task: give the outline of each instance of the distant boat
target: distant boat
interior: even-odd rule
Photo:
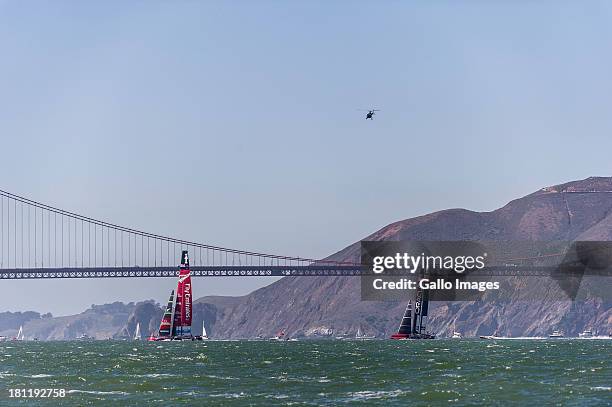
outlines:
[[[355,339],[360,340],[370,340],[375,339],[375,336],[367,335],[361,332],[360,328],[358,328],[355,338]]]
[[[482,335],[478,337],[481,339],[491,340],[500,339],[504,339],[504,337],[498,335],[498,331],[494,331],[496,332],[492,335]]]
[[[349,339],[349,335],[347,334],[340,334],[334,337],[336,338],[334,339],[339,340],[344,340]]]
[[[3,342],[8,340],[8,337],[0,335],[0,342]]]
[[[451,338],[454,339],[462,339],[462,334],[460,332],[456,331],[455,326],[455,322],[453,322],[453,332]]]
[[[137,324],[134,336],[134,340],[142,340],[142,337],[140,327],[140,323],[137,323]]]
[[[202,323],[202,334],[201,339],[206,340],[210,339],[209,338],[207,335],[207,331],[206,330],[204,320]]]
[[[579,334],[579,339],[610,339],[612,338],[612,334],[604,335],[598,335],[597,332],[590,329],[588,329],[583,331],[583,332]]]
[[[95,340],[95,338],[88,335],[89,334],[84,333],[77,337],[76,336],[76,340],[85,341],[91,340]]]
[[[286,341],[285,332],[281,330],[273,337],[269,339],[272,341]]]
[[[501,337],[497,336],[497,334],[493,334],[495,335],[482,335],[478,337],[481,339],[491,340],[500,339],[504,339]]]
[[[564,334],[563,332],[558,330],[554,330],[549,336],[549,338],[564,338]]]
[[[481,339],[502,340],[539,340],[546,339],[543,337],[530,336],[522,337],[515,337],[499,336],[495,335],[485,336],[480,336]]]
[[[16,336],[12,339],[18,341],[23,341],[25,338],[23,332],[23,328],[21,325],[20,327]]]

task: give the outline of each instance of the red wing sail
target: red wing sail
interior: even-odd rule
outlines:
[[[174,316],[173,336],[188,337],[192,336],[191,328],[192,320],[192,289],[188,255],[187,251],[183,251],[179,276],[179,280],[177,286],[177,295]]]

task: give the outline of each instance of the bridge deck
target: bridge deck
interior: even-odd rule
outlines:
[[[328,276],[358,276],[372,273],[364,271],[360,266],[322,265],[312,265],[308,266],[191,266],[192,277],[276,277],[299,276],[321,277]],[[0,279],[43,279],[66,278],[138,278],[173,277],[178,276],[178,267],[113,267],[81,268],[34,268],[12,269],[0,269]],[[469,275],[488,276],[548,276],[558,271],[558,267],[523,267],[493,266],[474,272]],[[585,271],[581,268],[573,271],[579,273],[593,274],[593,271]],[[449,277],[448,273],[436,275],[440,277]],[[602,273],[609,275],[607,270]],[[410,276],[409,272],[403,275]]]

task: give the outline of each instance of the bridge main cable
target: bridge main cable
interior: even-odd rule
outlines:
[[[197,248],[238,255],[282,261],[313,264],[356,265],[355,263],[306,258],[294,256],[288,256],[257,252],[235,249],[195,242],[147,232],[119,225],[82,215],[55,207],[18,195],[0,189],[0,196],[8,199],[62,216],[90,224],[117,231],[155,240]],[[21,231],[23,235],[23,225]]]

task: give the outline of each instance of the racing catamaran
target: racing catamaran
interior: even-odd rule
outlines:
[[[192,321],[192,297],[193,297],[189,264],[189,257],[187,251],[182,251],[181,262],[179,274],[179,278],[176,289],[171,292],[166,309],[162,318],[157,335],[148,338],[149,341],[165,341],[188,340],[201,340],[202,336],[196,336],[192,335],[191,327]]]
[[[428,314],[429,296],[429,291],[417,288],[416,293],[416,298],[414,304],[414,312],[413,314],[412,303],[410,300],[408,303],[397,333],[391,335],[391,339],[401,340],[414,339],[435,339],[435,334],[426,331],[426,322]]]

